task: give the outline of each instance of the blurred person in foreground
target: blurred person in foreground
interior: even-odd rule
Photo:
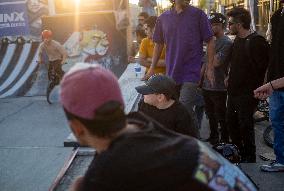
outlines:
[[[70,189],[72,191],[76,191],[81,190],[85,191],[92,190],[101,191],[105,190],[114,191],[131,191],[135,190],[148,191],[152,190],[161,191],[169,190],[182,191],[188,190],[205,191],[220,190],[243,191],[255,191],[257,190],[253,183],[243,174],[239,168],[228,161],[201,142],[193,138],[170,131],[157,123],[149,117],[140,113],[131,113],[127,115],[124,114],[124,105],[122,96],[117,79],[113,73],[95,64],[80,63],[72,67],[64,77],[61,83],[61,88],[60,99],[71,129],[77,139],[81,145],[86,145],[96,149],[96,153],[85,175],[75,180]]]

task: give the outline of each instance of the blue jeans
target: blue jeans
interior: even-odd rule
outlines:
[[[269,105],[270,114],[270,118],[274,132],[274,154],[275,152],[277,162],[284,164],[284,91],[274,91],[272,95],[270,96]]]
[[[199,129],[201,128],[201,123],[203,115],[204,109],[204,102],[201,90],[199,89],[197,84],[196,83],[188,82],[184,82],[180,87],[180,99],[179,97],[180,102],[184,105],[190,114],[194,122],[195,126]]]

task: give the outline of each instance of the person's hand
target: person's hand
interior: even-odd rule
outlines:
[[[214,68],[212,67],[207,67],[205,73],[206,71],[206,77],[209,81],[212,87],[214,85],[215,79],[214,72]]]
[[[134,63],[135,61],[135,57],[131,56],[129,56],[128,59],[128,63]]]
[[[254,91],[254,97],[261,100],[264,100],[271,95],[273,91],[272,86],[268,83],[260,87],[255,90]]]
[[[148,80],[153,74],[154,76],[154,70],[151,66],[148,71],[142,79],[143,80]]]
[[[71,185],[69,189],[69,191],[79,191],[81,185],[83,181],[83,177],[81,176],[82,177],[77,177]]]

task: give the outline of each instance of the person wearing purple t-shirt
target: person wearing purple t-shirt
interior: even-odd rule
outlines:
[[[213,67],[214,46],[213,33],[210,23],[205,13],[201,10],[189,5],[189,0],[171,0],[173,5],[171,10],[167,11],[160,15],[157,21],[153,37],[155,45],[151,67],[146,75],[146,79],[152,75],[157,63],[164,44],[166,45],[166,56],[165,60],[166,66],[166,74],[175,80],[180,87],[180,100],[186,107],[188,111],[194,115],[196,120],[196,114],[192,112],[194,107],[198,105],[198,99],[197,90],[200,79],[201,66],[202,58],[203,42],[207,42],[208,65],[207,63],[206,75],[211,84],[214,82]]]

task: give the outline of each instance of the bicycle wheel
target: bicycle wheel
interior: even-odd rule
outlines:
[[[268,125],[270,126],[267,126],[263,133],[263,137],[266,144],[268,146],[273,148],[274,140],[274,134],[273,130],[272,125]]]

